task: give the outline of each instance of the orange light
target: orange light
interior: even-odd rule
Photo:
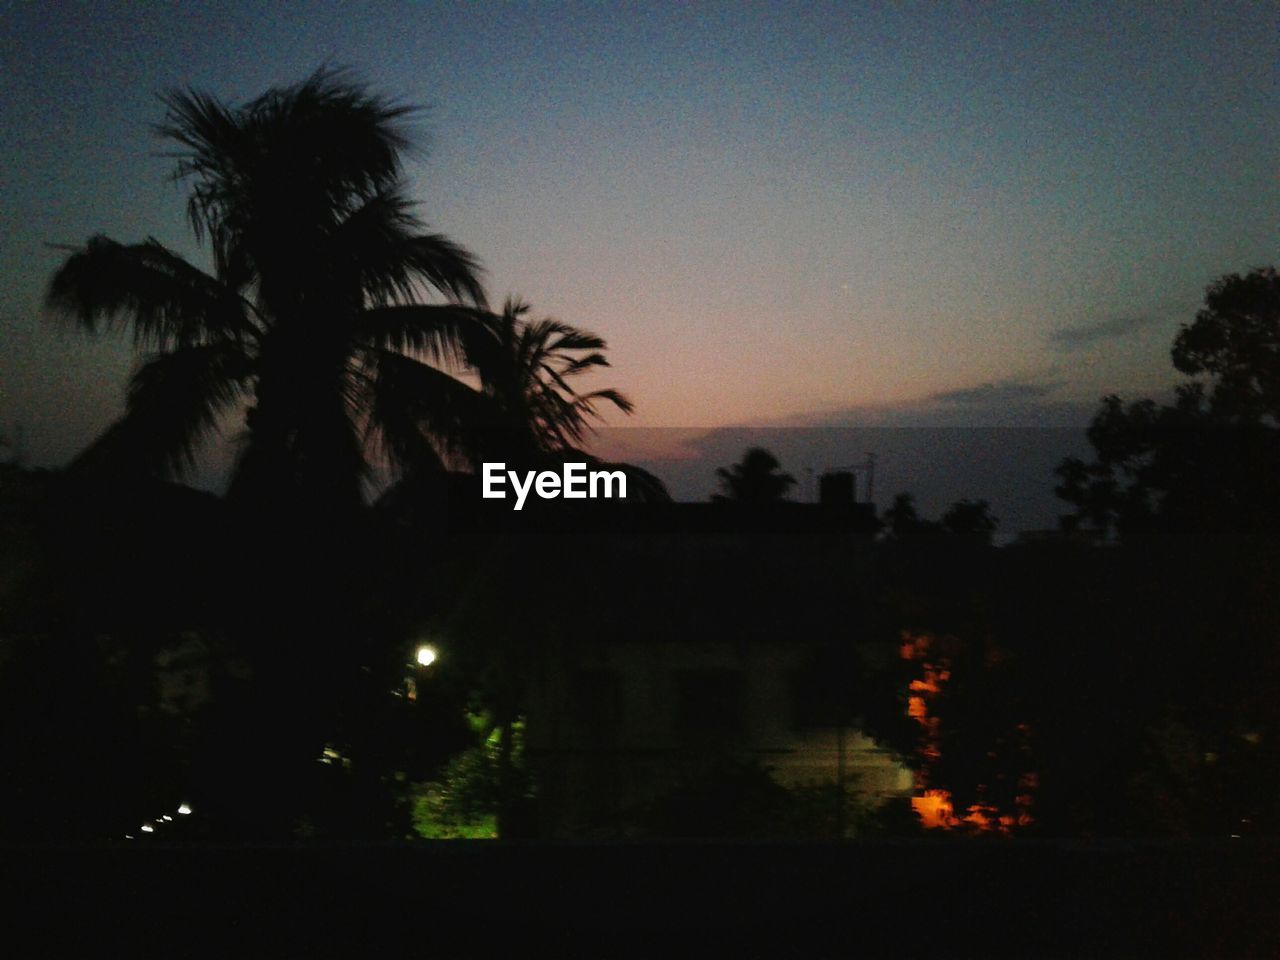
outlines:
[[[911,802],[913,810],[926,828],[947,828],[953,825],[955,820],[949,794],[946,790],[926,789],[922,796],[912,797]]]

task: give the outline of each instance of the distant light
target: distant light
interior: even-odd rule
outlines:
[[[416,662],[421,666],[429,666],[437,660],[438,655],[435,649],[428,645],[422,645],[417,648],[416,655]]]
[[[167,822],[172,822],[174,818],[170,815],[166,814],[162,816],[163,820]]]
[[[181,815],[190,815],[192,811],[191,807],[185,803],[181,803],[176,812]]]
[[[149,824],[145,824],[141,826],[141,831],[145,833],[150,833],[154,832],[154,827]]]

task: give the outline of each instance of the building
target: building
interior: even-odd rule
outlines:
[[[508,643],[519,663],[526,753],[538,786],[538,831],[554,838],[653,835],[653,812],[672,794],[702,786],[714,794],[716,780],[765,772],[778,789],[827,789],[837,807],[840,785],[864,808],[911,794],[912,773],[859,729],[855,688],[857,653],[868,641],[866,574],[873,563],[875,518],[868,504],[788,502],[747,507],[733,504],[650,504],[525,511],[502,532],[512,569],[489,576],[503,591],[465,601],[454,626],[465,634],[469,620],[492,632],[520,633]],[[530,611],[496,626],[495,605]],[[843,813],[822,829],[829,835],[853,832]],[[528,558],[549,558],[540,568]]]

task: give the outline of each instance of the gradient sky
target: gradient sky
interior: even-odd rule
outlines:
[[[1280,211],[1277,8],[1271,4],[553,4],[7,3],[0,6],[0,129],[5,147],[0,224],[0,425],[22,423],[33,461],[58,464],[84,445],[120,410],[131,351],[55,328],[40,315],[42,289],[61,256],[45,242],[79,242],[99,231],[128,242],[151,235],[205,263],[186,230],[182,197],[147,125],[161,118],[157,92],[188,83],[234,102],[300,79],[324,62],[353,66],[376,90],[431,107],[420,125],[429,149],[408,170],[428,221],[480,255],[493,301],[516,292],[545,313],[605,335],[615,368],[598,382],[628,391],[639,406],[632,423],[647,427],[932,422],[1080,422],[1104,392],[1153,393],[1173,382],[1167,347],[1216,276],[1275,262]]]

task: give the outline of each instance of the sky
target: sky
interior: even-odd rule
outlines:
[[[517,293],[535,310],[604,335],[613,365],[597,382],[624,390],[638,406],[629,423],[662,440],[665,427],[725,432],[740,428],[1083,425],[1103,394],[1158,395],[1176,379],[1167,354],[1179,324],[1191,321],[1212,279],[1275,262],[1280,211],[1277,8],[1269,3],[763,4],[358,3],[1,3],[0,8],[0,206],[0,426],[20,426],[32,462],[62,464],[119,414],[133,355],[127,342],[93,341],[43,315],[42,290],[65,253],[49,246],[103,233],[125,242],[151,236],[207,265],[185,222],[184,197],[149,126],[163,117],[159,93],[188,85],[235,103],[301,79],[323,64],[351,66],[373,89],[426,108],[416,127],[425,146],[406,167],[424,218],[481,257],[491,301]],[[783,465],[830,467],[816,452]],[[660,464],[667,454],[654,447],[638,459]],[[698,455],[686,442],[676,460]]]

